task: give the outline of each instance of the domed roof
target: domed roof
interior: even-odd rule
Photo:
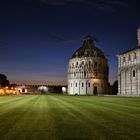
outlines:
[[[101,57],[105,58],[104,54],[103,53],[99,48],[95,47],[95,45],[92,37],[88,35],[88,36],[85,37],[82,45],[79,49],[76,50],[72,56],[72,58],[88,57],[96,57],[94,56],[98,57]]]

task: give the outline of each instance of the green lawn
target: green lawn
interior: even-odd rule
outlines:
[[[52,95],[22,95],[18,96],[0,96],[0,140],[140,140],[140,98],[118,97],[107,97],[85,96],[74,96]]]

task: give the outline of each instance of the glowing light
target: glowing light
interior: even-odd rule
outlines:
[[[38,90],[42,92],[48,92],[48,87],[44,86],[40,86],[39,88],[38,86]]]
[[[62,87],[62,92],[65,93],[66,93],[67,90],[66,87]]]
[[[4,87],[6,88],[0,88],[0,95],[4,95],[17,94],[17,91],[13,89],[8,89],[8,87]]]

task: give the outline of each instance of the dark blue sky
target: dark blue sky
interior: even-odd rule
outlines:
[[[102,50],[108,58],[110,70],[110,80],[112,84],[117,78],[117,60],[116,53],[124,51],[136,47],[137,44],[136,31],[140,23],[140,4],[139,0],[128,1],[122,0],[1,0],[0,3],[0,73],[7,75],[9,80],[17,80],[21,81],[25,80],[46,81],[65,81],[66,79],[67,64],[68,60],[72,55],[76,49],[80,47],[85,36],[90,34],[90,35],[99,40],[99,42],[96,42],[96,46]]]

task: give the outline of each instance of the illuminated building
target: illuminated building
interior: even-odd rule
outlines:
[[[134,48],[123,53],[118,54],[118,95],[140,95],[140,26],[137,31],[137,35],[138,43],[137,47]]]
[[[0,87],[0,95],[17,95],[17,93],[16,89],[12,87],[13,88],[9,87]]]
[[[101,50],[95,46],[94,42],[91,36],[86,36],[84,39],[82,46],[74,53],[68,63],[67,75],[68,93],[70,95],[97,95],[104,94],[108,93],[108,76],[109,72],[108,61]]]

